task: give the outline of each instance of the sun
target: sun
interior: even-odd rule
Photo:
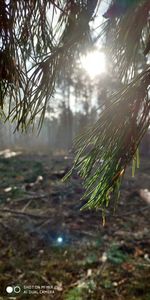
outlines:
[[[81,58],[81,64],[82,66],[91,78],[92,79],[93,79],[97,76],[101,74],[106,72],[106,58],[104,53],[97,50],[94,51],[89,53]]]

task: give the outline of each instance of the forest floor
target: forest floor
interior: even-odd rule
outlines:
[[[106,213],[106,225],[102,225],[101,211],[80,211],[81,203],[80,199],[83,193],[83,188],[80,179],[75,173],[69,182],[63,183],[61,179],[71,165],[72,159],[68,157],[58,156],[51,158],[45,155],[30,155],[20,154],[15,156],[9,151],[0,152],[0,264],[0,299],[35,299],[74,300],[150,300],[150,192],[150,162],[148,158],[141,159],[140,169],[136,171],[135,178],[131,177],[131,167],[128,169],[121,188],[121,197],[115,212],[110,208]]]

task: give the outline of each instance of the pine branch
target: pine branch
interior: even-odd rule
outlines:
[[[142,138],[150,124],[150,101],[149,97],[150,75],[150,68],[146,64],[146,60],[143,54],[147,55],[149,48],[149,20],[150,2],[147,0],[137,1],[127,1],[125,6],[120,3],[125,3],[117,0],[112,2],[108,10],[105,15],[108,19],[107,23],[103,29],[103,33],[106,38],[106,44],[108,57],[113,61],[113,70],[124,84],[125,88],[108,99],[113,103],[101,114],[100,118],[93,128],[86,132],[83,136],[79,137],[75,145],[77,152],[73,168],[68,175],[69,177],[75,168],[84,181],[85,191],[83,198],[87,201],[83,208],[96,208],[100,207],[104,210],[108,205],[110,201],[112,193],[116,193],[118,198],[121,183],[126,169],[129,163],[133,160],[132,174],[134,175],[136,166],[139,167],[139,160],[138,147]],[[138,75],[141,61],[143,68],[143,72]]]
[[[108,18],[107,25],[105,28],[106,43],[108,55],[114,64],[113,66],[118,74],[118,78],[122,79],[126,83],[130,82],[136,75],[140,65],[140,62],[145,63],[146,61],[143,54],[148,51],[147,48],[148,46],[150,25],[149,20],[150,4],[149,0],[135,0],[133,1],[127,1],[129,7],[127,11],[115,18],[112,16]]]
[[[77,153],[73,168],[77,169],[78,173],[84,180],[84,184],[86,191],[83,197],[87,202],[83,208],[96,208],[100,207],[104,209],[109,204],[111,193],[116,192],[119,196],[119,190],[122,179],[128,164],[133,160],[134,163],[133,168],[133,172],[136,164],[139,168],[139,161],[137,149],[142,138],[150,124],[150,105],[149,92],[150,72],[150,68],[148,68],[134,80],[125,88],[112,97],[112,105],[103,112],[94,127],[92,128],[77,140],[75,146]]]
[[[8,118],[12,121],[17,120],[17,129],[25,130],[28,125],[33,124],[37,114],[40,115],[39,129],[41,127],[48,102],[55,92],[55,86],[60,73],[65,69],[72,64],[74,56],[85,45],[91,43],[89,28],[89,22],[91,19],[98,2],[98,0],[92,2],[86,1],[73,1],[69,0],[63,1],[57,1],[53,0],[45,1],[35,1],[31,0],[27,1],[11,1],[1,0],[1,12],[0,16],[2,44],[0,52],[1,65],[0,74],[1,96],[0,100],[1,108],[5,107],[5,111]]]

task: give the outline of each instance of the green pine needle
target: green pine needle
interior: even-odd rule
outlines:
[[[135,168],[139,166],[139,157],[138,146],[150,123],[150,104],[148,92],[148,83],[147,79],[150,75],[150,68],[148,68],[135,80],[120,92],[113,96],[113,104],[103,112],[94,127],[79,138],[74,146],[78,149],[74,162],[73,168],[65,178],[69,177],[75,168],[84,181],[85,192],[83,196],[87,201],[83,208],[100,208],[105,209],[109,204],[113,192],[119,197],[120,186],[126,169],[128,165],[133,159],[132,172],[132,176],[134,176]]]

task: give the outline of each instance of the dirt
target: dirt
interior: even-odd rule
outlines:
[[[101,210],[93,211],[81,211],[82,203],[81,199],[84,190],[80,179],[75,172],[70,181],[66,183],[62,182],[62,178],[72,165],[72,158],[60,156],[52,157],[41,155],[20,155],[12,157],[0,156],[0,244],[1,248],[0,255],[0,299],[31,299],[96,300],[135,300],[150,300],[150,237],[149,233],[150,225],[150,163],[148,158],[141,158],[140,169],[136,171],[135,178],[131,176],[131,166],[127,171],[121,189],[121,197],[115,210],[112,204],[106,212],[106,225],[102,224]],[[116,200],[112,197],[112,202]]]

